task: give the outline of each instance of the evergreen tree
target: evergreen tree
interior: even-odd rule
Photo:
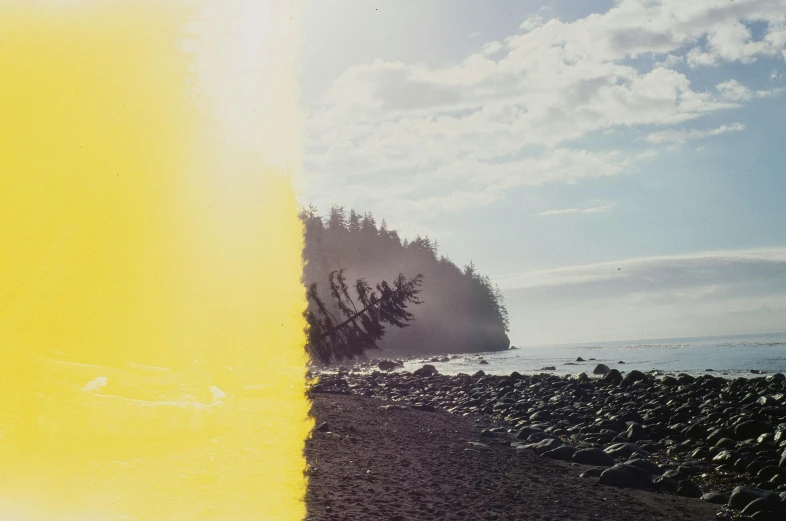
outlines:
[[[359,214],[353,209],[351,208],[348,221],[347,228],[349,232],[355,234],[361,230],[361,220]]]
[[[328,220],[328,228],[332,230],[342,230],[346,229],[346,225],[347,221],[345,208],[342,206],[333,206],[330,211],[330,214]]]
[[[339,320],[320,297],[317,290],[317,283],[312,283],[308,290],[308,297],[316,309],[307,311],[309,350],[316,359],[323,363],[350,358],[360,355],[371,349],[379,349],[377,343],[385,333],[385,324],[401,328],[408,327],[414,316],[407,308],[409,304],[418,304],[422,303],[417,296],[423,281],[421,273],[408,281],[401,273],[394,281],[393,286],[384,280],[376,285],[376,292],[363,278],[356,280],[355,287],[356,299],[351,298],[343,270],[330,272],[329,279],[330,291],[334,304],[344,321]]]
[[[437,241],[417,235],[412,241],[402,237],[383,220],[378,228],[374,215],[334,206],[323,220],[313,206],[301,211],[305,231],[304,265],[304,282],[309,291],[309,311],[325,331],[348,318],[339,304],[340,299],[347,309],[354,309],[341,290],[338,273],[347,280],[389,280],[397,274],[413,277],[417,274],[425,274],[425,283],[422,288],[423,305],[418,308],[417,319],[405,328],[391,327],[373,345],[395,354],[451,353],[507,349],[509,345],[507,312],[501,292],[471,263],[462,269],[438,251]],[[361,345],[368,342],[362,333],[355,331],[340,334],[359,337],[352,344]],[[336,353],[358,354],[361,350],[345,346],[336,348]],[[329,338],[314,346],[331,352],[332,348],[323,346],[333,340]],[[333,322],[325,322],[326,312],[333,314],[327,316]],[[353,296],[355,307],[363,308]],[[368,334],[374,331],[370,324]]]

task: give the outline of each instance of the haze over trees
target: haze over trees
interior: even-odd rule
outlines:
[[[336,317],[347,316],[334,297],[330,278],[340,271],[344,280],[384,281],[389,280],[410,281],[422,274],[422,285],[417,296],[422,302],[413,310],[414,318],[406,327],[389,329],[373,343],[382,351],[366,353],[371,356],[384,356],[494,351],[507,349],[510,343],[506,333],[508,329],[508,317],[501,292],[471,264],[461,269],[444,256],[439,255],[436,242],[419,236],[412,240],[402,239],[395,230],[389,229],[383,220],[379,225],[370,213],[361,215],[354,211],[335,206],[324,219],[313,206],[303,210],[300,214],[305,226],[304,281],[310,291],[309,312],[315,317],[321,313],[316,298]]]

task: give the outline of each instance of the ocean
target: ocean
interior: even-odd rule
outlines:
[[[433,362],[428,359],[419,358],[405,362],[405,370],[411,371],[427,363],[434,365],[442,374],[474,373],[480,369],[489,374],[509,374],[514,371],[524,374],[547,372],[560,375],[586,372],[590,377],[596,365],[601,363],[624,372],[635,369],[645,372],[656,370],[662,373],[685,373],[694,375],[706,373],[732,378],[757,376],[762,373],[786,373],[786,332],[777,333],[746,335],[587,343],[522,347],[506,351],[456,355],[448,362]],[[555,369],[547,371],[542,368],[550,366]],[[577,361],[580,356],[584,362]]]

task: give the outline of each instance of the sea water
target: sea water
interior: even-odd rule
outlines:
[[[413,370],[425,363],[432,363],[442,374],[474,373],[480,369],[489,374],[509,374],[514,371],[524,374],[535,374],[545,372],[561,375],[585,372],[591,376],[595,366],[601,363],[624,372],[635,369],[645,372],[656,370],[662,373],[712,374],[732,378],[740,376],[749,377],[767,373],[786,372],[786,332],[765,334],[606,342],[600,342],[522,347],[505,351],[456,355],[446,362],[434,362],[421,358],[405,362],[405,370]],[[544,370],[548,367],[554,370]]]

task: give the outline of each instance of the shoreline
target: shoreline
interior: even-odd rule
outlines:
[[[482,363],[470,371],[465,371],[466,367],[453,367],[444,365],[473,357],[477,360],[485,360],[484,355],[493,355],[497,352],[462,355],[446,355],[441,357],[425,358],[421,356],[414,357],[396,357],[354,361],[350,363],[325,365],[314,365],[310,367],[307,374],[311,377],[328,376],[369,376],[377,372],[396,374],[411,373],[425,365],[432,365],[442,376],[457,377],[465,377],[474,375],[480,370],[485,376],[498,377],[505,377],[514,372],[527,377],[551,376],[561,378],[573,378],[585,375],[591,380],[601,380],[605,374],[597,374],[593,372],[596,366],[601,365],[617,370],[624,376],[627,372],[636,371],[658,380],[668,377],[678,378],[685,375],[697,378],[707,375],[728,380],[741,379],[753,379],[778,374],[780,372],[758,369],[727,371],[708,368],[700,371],[694,370],[682,370],[638,369],[633,365],[623,361],[612,362],[608,360],[589,358],[579,363],[570,362],[527,370],[517,369],[513,371],[509,369],[503,370],[498,367],[490,367]],[[380,366],[380,364],[395,364],[391,368]]]
[[[481,369],[488,374],[506,375],[513,371],[530,375],[548,372],[560,375],[584,372],[591,373],[597,362],[628,371],[635,369],[646,373],[673,374],[686,373],[696,377],[706,373],[733,378],[741,376],[748,378],[761,374],[786,373],[786,333],[773,333],[766,335],[751,335],[732,337],[699,337],[691,339],[672,339],[680,342],[664,340],[654,344],[643,340],[623,344],[611,342],[604,344],[574,344],[520,347],[501,351],[451,352],[448,347],[435,353],[399,353],[394,350],[369,352],[360,364],[367,370],[376,369],[375,363],[386,360],[402,363],[402,370],[413,371],[425,363],[433,364],[441,374],[472,374]],[[346,361],[345,368],[360,367],[356,361]],[[334,371],[342,364],[336,363],[327,369]],[[545,367],[554,367],[547,372]]]
[[[592,463],[582,473],[584,487],[606,489],[613,484],[660,492],[656,497],[686,497],[722,510],[720,515],[730,519],[739,514],[762,510],[754,519],[782,519],[786,496],[786,427],[786,377],[782,374],[732,379],[711,375],[655,378],[635,370],[623,375],[615,369],[598,379],[549,375],[440,375],[427,366],[424,371],[386,373],[323,375],[312,391],[314,396],[330,393],[349,394],[384,401],[421,414],[444,414],[467,421],[475,421],[479,428],[475,442],[503,445],[517,454],[532,453],[538,460],[563,461],[570,465]],[[750,489],[734,489],[742,485]]]

